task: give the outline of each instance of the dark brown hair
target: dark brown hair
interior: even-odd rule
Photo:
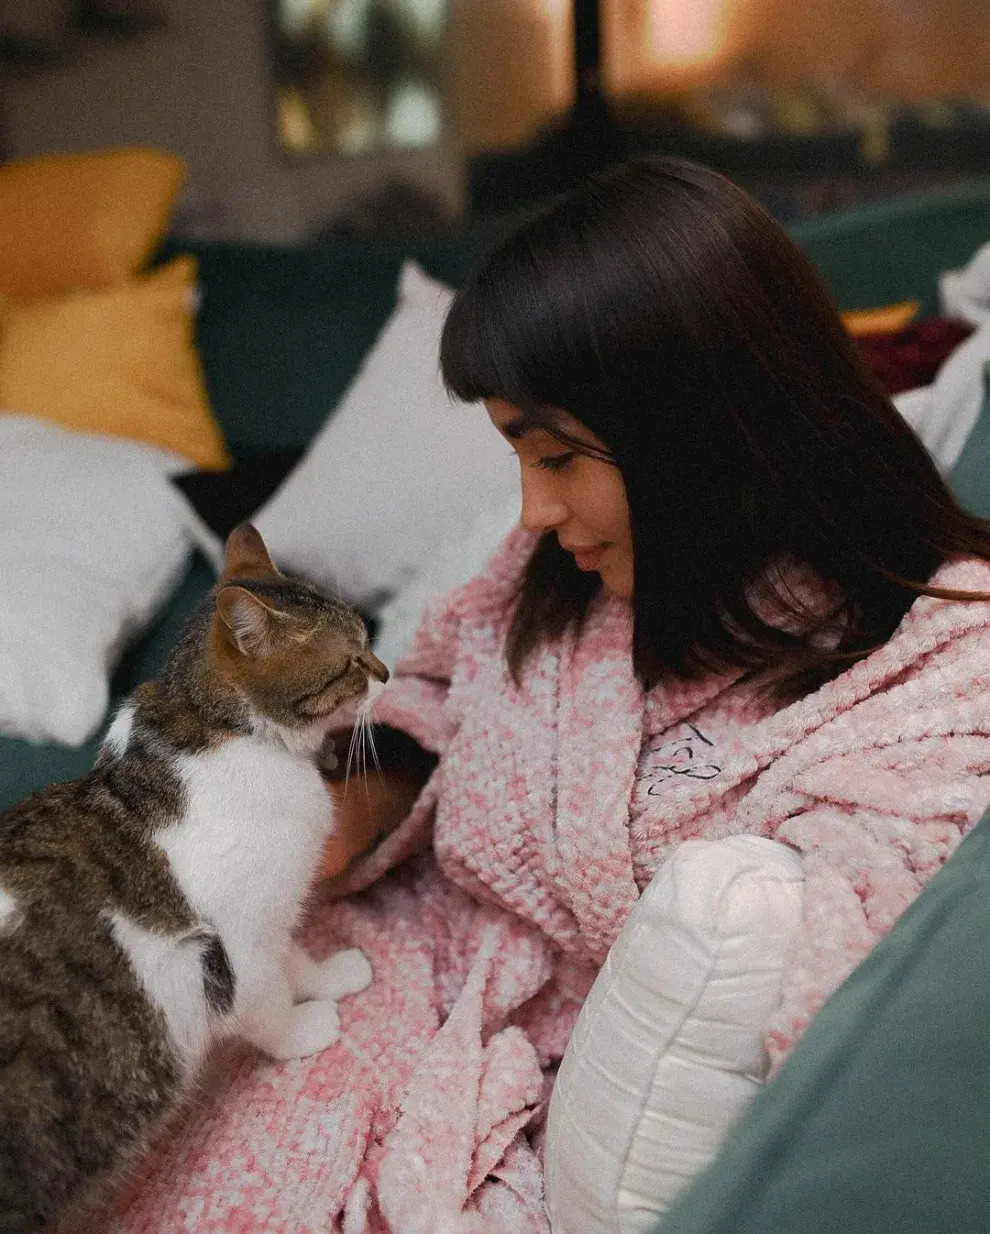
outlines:
[[[441,367],[449,390],[460,399],[500,398],[523,409],[532,423],[565,440],[554,424],[557,410],[566,410],[604,442],[623,476],[631,514],[634,551],[634,666],[644,682],[727,669],[781,670],[780,697],[803,693],[888,639],[918,594],[971,599],[975,597],[930,587],[926,581],[950,554],[990,556],[990,526],[959,508],[926,451],[865,366],[813,267],[775,222],[742,191],[716,172],[679,160],[655,158],[612,168],[541,210],[502,241],[476,266],[451,307],[441,342]],[[507,645],[507,659],[516,678],[531,649],[580,623],[601,581],[580,572],[549,532],[542,537],[525,571]],[[827,650],[808,631],[793,635],[761,620],[750,601],[754,584],[771,589],[782,612],[803,612],[773,567],[789,554],[838,585],[844,598],[842,637]]]

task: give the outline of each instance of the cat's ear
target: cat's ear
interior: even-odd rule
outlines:
[[[225,559],[221,579],[232,579],[236,578],[253,579],[276,576],[281,577],[280,573],[272,562],[262,538],[254,526],[249,523],[242,523],[235,527],[230,533],[226,542]]]
[[[254,658],[269,655],[293,641],[298,641],[296,627],[290,615],[271,607],[258,596],[244,587],[229,585],[221,588],[216,598],[216,610],[237,649],[247,656]]]

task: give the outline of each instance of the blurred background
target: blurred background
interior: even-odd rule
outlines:
[[[701,159],[735,177],[784,221],[915,189],[990,175],[990,7],[985,0],[360,0],[0,0],[0,149],[4,158],[134,143],[167,147],[187,160],[191,173],[175,227],[193,237],[297,244],[344,231],[390,236],[448,229],[558,191],[594,165],[641,152],[664,151]]]

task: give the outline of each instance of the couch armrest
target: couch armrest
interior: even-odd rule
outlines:
[[[549,1110],[546,1149],[547,1204],[554,1234],[597,1234],[651,1230],[685,1185],[706,1166],[762,1084],[766,1073],[765,1028],[778,1004],[785,953],[802,917],[803,876],[800,856],[781,844],[760,837],[738,836],[718,841],[687,841],[667,860],[643,894],[609,954],[585,1004],[560,1067]]]

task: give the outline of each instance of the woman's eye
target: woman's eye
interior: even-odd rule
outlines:
[[[535,466],[544,470],[554,472],[562,471],[571,461],[574,457],[574,452],[566,452],[558,455],[542,457],[535,462]]]

